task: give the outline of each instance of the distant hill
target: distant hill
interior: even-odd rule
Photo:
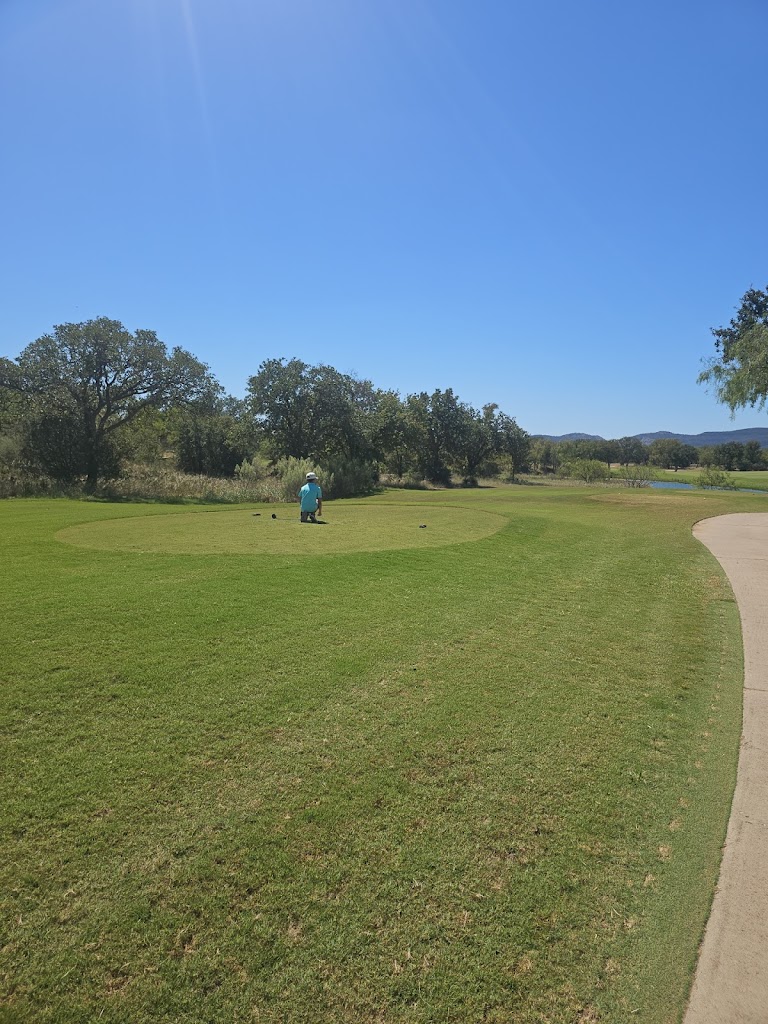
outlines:
[[[768,448],[768,428],[746,428],[732,431],[716,431],[706,432],[694,435],[672,433],[664,431],[635,435],[648,445],[657,438],[673,438],[695,447],[707,447],[732,442],[745,443],[749,441],[758,441],[762,448]]]
[[[671,438],[696,447],[707,447],[732,442],[745,443],[749,441],[758,441],[762,448],[768,448],[768,427],[762,428],[757,427],[728,431],[711,431],[693,435],[662,431],[643,433],[632,435],[648,445],[654,440],[662,438]],[[534,435],[542,439],[556,441],[581,440],[605,440],[599,435],[575,432],[563,435]]]
[[[584,433],[575,432],[559,436],[545,435],[533,435],[546,440],[559,441],[586,440],[605,440],[601,436]]]

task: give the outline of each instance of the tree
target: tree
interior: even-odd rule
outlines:
[[[653,441],[649,448],[649,462],[653,465],[676,470],[685,468],[697,462],[698,456],[698,450],[693,446],[684,444],[675,438],[660,438]]]
[[[240,425],[235,417],[222,411],[203,414],[194,410],[183,412],[179,422],[176,449],[176,459],[178,467],[184,472],[223,477],[233,476],[238,465],[254,454],[255,446]]]
[[[744,448],[744,468],[748,470],[757,470],[763,468],[764,464],[762,450],[758,441],[753,440],[745,443]]]
[[[93,492],[100,477],[115,472],[120,457],[115,435],[146,408],[166,408],[172,404],[193,401],[220,388],[206,366],[178,346],[169,352],[153,331],[139,329],[132,335],[121,323],[103,317],[77,324],[55,325],[53,332],[28,345],[15,361],[0,359],[0,385],[24,396],[29,402],[28,437],[46,468],[53,468],[62,479],[86,475],[86,491]]]
[[[641,464],[647,462],[648,458],[648,448],[638,437],[630,436],[625,436],[613,442],[615,444],[618,456],[617,460],[623,466],[627,466],[630,464]]]
[[[431,396],[425,392],[407,397],[406,406],[416,448],[414,452],[418,469],[423,478],[435,483],[447,485],[451,480],[450,467],[459,459],[461,431],[466,425],[466,407],[449,388],[444,391],[437,389]]]
[[[26,472],[29,468],[23,429],[25,403],[21,395],[6,388],[0,388],[0,473],[12,477]]]
[[[130,460],[146,464],[158,463],[172,451],[175,445],[175,428],[174,414],[176,410],[159,410],[145,407],[130,423],[124,425],[120,432],[121,450],[130,454]]]
[[[553,472],[557,471],[562,460],[559,443],[544,438],[536,437],[531,440],[529,455],[531,465],[542,473]]]
[[[750,289],[744,295],[736,315],[727,327],[712,328],[717,355],[708,361],[705,369],[699,374],[698,382],[713,385],[717,401],[729,406],[732,416],[738,408],[751,407],[763,408],[768,398],[768,288],[764,291]]]
[[[711,447],[700,464],[715,466],[728,471],[742,471],[760,467],[760,447],[758,442],[754,441],[746,444],[736,441],[731,441]]]
[[[588,456],[583,450],[576,440],[562,440],[555,443],[560,463],[570,463],[579,458],[587,458]]]
[[[336,458],[353,459],[370,459],[371,453],[366,431],[366,418],[376,406],[376,394],[370,382],[358,380],[326,365],[311,366],[298,359],[269,359],[261,364],[257,373],[248,380],[249,406],[265,436],[274,458],[288,457],[318,459]]]
[[[699,465],[706,468],[713,467],[718,465],[718,459],[717,446],[705,446],[698,449],[699,453],[698,459]]]
[[[620,457],[620,451],[616,440],[612,440],[597,441],[594,446],[593,453],[593,457],[605,462],[609,469],[614,462],[618,462]]]
[[[375,459],[390,473],[401,480],[414,464],[413,451],[415,446],[412,423],[408,416],[406,407],[394,391],[379,391],[377,397],[376,407],[368,420],[368,433],[370,445]]]
[[[274,457],[306,458],[312,450],[311,425],[311,405],[313,394],[313,385],[307,374],[311,368],[301,360],[295,359],[287,360],[282,358],[266,360],[260,366],[257,373],[248,380],[248,391],[251,410],[262,426]]]
[[[469,406],[459,403],[460,418],[457,424],[455,451],[455,467],[461,475],[465,485],[476,486],[480,467],[494,454],[498,451],[498,442],[496,416],[497,405],[492,403],[484,406],[482,413]]]
[[[518,425],[515,419],[503,413],[499,413],[496,421],[497,445],[498,454],[509,461],[510,478],[514,481],[516,473],[525,470],[531,460],[533,443],[530,435]],[[546,454],[543,448],[541,457],[545,459]]]

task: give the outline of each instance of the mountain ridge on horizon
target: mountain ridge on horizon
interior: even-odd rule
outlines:
[[[644,444],[648,444],[657,439],[674,439],[694,447],[706,447],[731,442],[745,443],[754,440],[758,441],[762,448],[768,448],[768,427],[754,427],[727,431],[710,431],[697,434],[686,434],[667,431],[650,432],[627,435],[641,440]],[[537,434],[532,436],[536,438],[558,442],[572,440],[609,440],[599,435],[576,432],[560,435]]]

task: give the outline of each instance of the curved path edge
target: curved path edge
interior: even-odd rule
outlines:
[[[692,532],[717,558],[729,579],[740,611],[745,665],[743,721],[737,780],[716,892],[702,945],[684,1024],[765,1024],[768,1020],[768,513],[734,513],[698,522]]]

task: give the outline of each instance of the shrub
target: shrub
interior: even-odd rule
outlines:
[[[589,484],[599,481],[604,481],[610,477],[610,470],[604,462],[592,459],[577,459],[561,466],[558,475],[567,478],[577,479]]]
[[[265,480],[270,475],[270,465],[268,459],[256,453],[250,460],[247,459],[235,467],[235,476],[244,482],[253,483]]]
[[[292,457],[284,457],[276,462],[275,473],[278,483],[279,501],[295,502],[299,491],[306,481],[306,473],[313,472],[318,475],[324,496],[329,496],[333,489],[333,476],[323,472],[321,468],[309,459],[300,459]]]
[[[722,469],[710,466],[700,473],[696,480],[697,486],[708,489],[717,489],[734,490],[735,486],[728,474]]]
[[[204,474],[191,474],[180,471],[162,463],[153,465],[145,464],[130,464],[118,479],[102,484],[97,491],[98,496],[113,500],[156,501],[175,503],[189,501],[220,502],[225,503],[258,502],[280,500],[265,493],[264,485],[231,478],[210,477]]]
[[[378,472],[374,464],[358,459],[340,459],[326,461],[320,476],[324,495],[329,498],[339,498],[352,497],[374,493],[378,479]]]
[[[82,486],[78,484],[68,484],[36,472],[32,473],[25,470],[16,470],[12,469],[8,472],[0,471],[0,498],[27,497],[64,497],[77,498],[82,494]]]
[[[634,487],[639,488],[648,486],[654,480],[658,478],[658,474],[654,467],[649,464],[639,464],[635,465],[629,465],[620,469],[617,475],[620,480],[628,487]]]

